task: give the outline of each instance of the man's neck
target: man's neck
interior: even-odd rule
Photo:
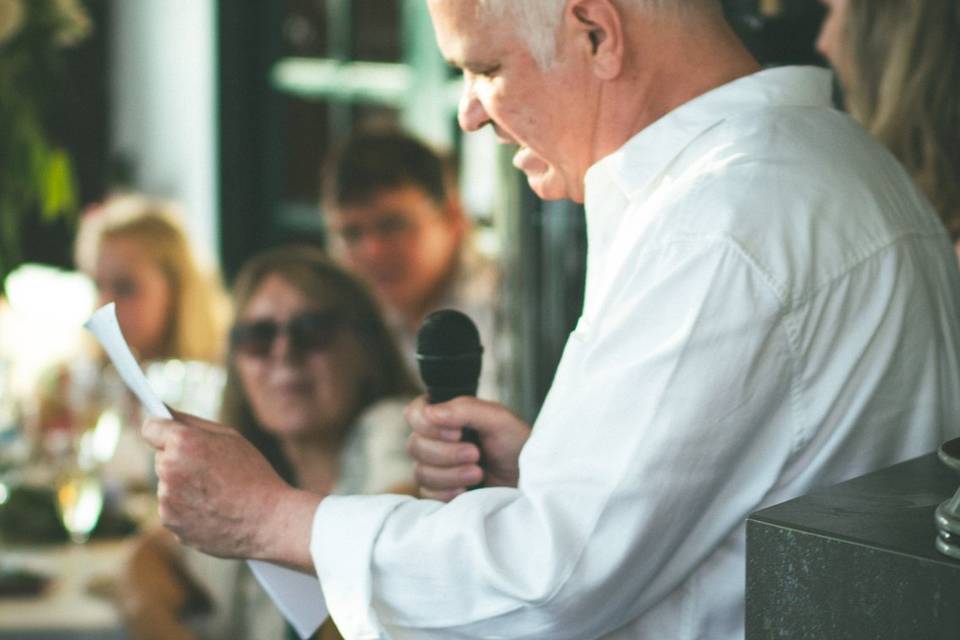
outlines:
[[[707,20],[692,25],[688,23],[679,24],[639,23],[635,27],[634,46],[621,78],[604,87],[597,122],[593,156],[595,162],[614,152],[635,135],[678,107],[714,89],[759,70],[760,66],[725,22]]]
[[[437,309],[443,304],[460,273],[466,258],[465,253],[469,248],[466,242],[461,242],[456,248],[450,259],[448,268],[444,272],[444,274],[426,296],[418,304],[398,314],[406,332],[415,334],[425,318],[429,313]]]

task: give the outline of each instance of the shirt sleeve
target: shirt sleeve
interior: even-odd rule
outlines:
[[[697,236],[661,241],[623,268],[592,317],[584,316],[569,340],[550,393],[522,455],[520,487],[482,489],[466,493],[448,504],[398,497],[335,497],[324,500],[316,513],[311,550],[334,619],[347,638],[585,638],[620,628],[668,595],[722,547],[771,488],[791,451],[791,351],[780,300],[766,278],[737,244],[725,238]]]

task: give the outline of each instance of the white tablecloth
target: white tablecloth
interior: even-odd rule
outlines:
[[[91,580],[116,575],[127,554],[129,540],[117,541],[95,541],[82,545],[62,545],[30,547],[3,547],[0,553],[3,562],[41,572],[52,577],[43,594],[37,597],[0,598],[0,640],[111,640],[125,637],[120,619],[113,605],[107,598],[91,594],[87,588]]]

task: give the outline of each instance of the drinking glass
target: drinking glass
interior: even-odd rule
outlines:
[[[97,473],[79,468],[62,471],[57,478],[56,498],[61,521],[73,542],[79,544],[86,542],[98,522],[103,507],[104,495],[102,483]]]
[[[9,495],[10,477],[26,458],[29,452],[28,444],[23,437],[22,430],[17,423],[17,410],[10,378],[10,364],[0,353],[0,505],[4,504]]]
[[[165,404],[178,410],[204,418],[214,420],[218,417],[223,388],[225,384],[226,374],[223,368],[217,365],[199,361],[170,359],[148,363],[145,368],[145,374],[150,385]]]
[[[55,478],[56,500],[61,521],[73,542],[80,544],[86,542],[99,520],[104,504],[104,488],[101,476],[101,465],[112,456],[116,443],[120,420],[107,409],[101,414],[94,427],[84,431],[67,447],[61,452]]]

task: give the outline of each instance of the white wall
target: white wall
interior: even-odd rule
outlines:
[[[173,199],[180,203],[188,214],[187,227],[197,248],[211,260],[218,256],[216,123],[215,28],[216,18],[214,0],[113,0],[110,30],[112,67],[111,72],[112,150],[133,161],[135,188],[155,196]]]

